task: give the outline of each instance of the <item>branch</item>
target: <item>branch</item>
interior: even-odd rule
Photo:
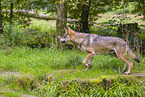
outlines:
[[[36,13],[32,11],[20,10],[13,10],[14,14],[17,14],[22,16],[31,17],[39,19],[48,20],[55,20],[58,18],[56,16],[52,16],[46,15],[36,14]],[[79,21],[79,20],[67,18],[67,22],[70,22]],[[3,10],[3,12],[9,12],[10,14],[10,10]]]

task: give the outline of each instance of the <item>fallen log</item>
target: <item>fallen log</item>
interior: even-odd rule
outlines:
[[[52,16],[48,15],[37,14],[36,12],[23,10],[13,10],[14,14],[17,14],[23,16],[30,17],[38,19],[49,20],[55,20],[58,18],[56,16]],[[79,20],[68,18],[67,17],[67,22],[70,22],[79,21]],[[7,12],[10,13],[10,10],[3,10],[3,12]]]

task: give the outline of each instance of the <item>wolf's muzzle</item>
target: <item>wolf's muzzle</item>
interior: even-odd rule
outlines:
[[[59,41],[62,43],[65,43],[66,41],[67,40],[63,39]]]
[[[60,43],[65,43],[67,41],[63,41]]]

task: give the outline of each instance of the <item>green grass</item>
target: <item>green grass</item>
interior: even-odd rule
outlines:
[[[71,50],[64,51],[58,50],[54,48],[35,49],[32,49],[28,47],[25,47],[21,48],[18,47],[7,50],[2,50],[1,53],[1,60],[0,58],[1,64],[1,69],[5,71],[18,71],[26,73],[28,72],[31,73],[37,73],[39,68],[39,70],[43,69],[42,70],[47,72],[48,69],[54,70],[61,69],[59,70],[70,69],[77,69],[81,70],[79,68],[83,69],[85,66],[83,68],[82,62],[84,58],[85,58],[87,54],[79,50],[75,50],[71,51]],[[117,64],[119,64],[121,61],[118,60],[117,58],[109,59],[110,55],[106,56],[98,55],[99,56],[95,56],[93,61],[94,65],[94,68],[99,67],[105,69],[110,69],[110,67],[108,65],[107,67],[108,61],[110,65],[113,64],[112,61],[113,59],[117,59],[119,62],[113,61]],[[104,58],[108,58],[108,59],[105,63],[103,60]],[[104,63],[105,67],[102,66]],[[117,65],[116,69],[119,66]],[[30,70],[33,69],[32,71]],[[114,71],[113,74],[115,71],[114,69]],[[93,71],[95,71],[94,69]],[[122,64],[123,66],[123,63]]]
[[[37,28],[41,33],[45,33],[46,32],[50,34],[49,32],[53,32],[54,36],[56,31],[55,25],[56,27],[56,21],[54,20],[45,21],[47,20],[40,20],[42,21],[35,19],[34,18],[31,22],[31,24],[29,28]]]
[[[13,48],[5,49],[1,50],[0,55],[0,71],[2,76],[0,78],[0,82],[2,86],[0,89],[0,94],[5,95],[10,95],[19,96],[25,94],[25,95],[48,96],[61,95],[64,97],[64,95],[71,96],[82,96],[89,95],[87,96],[94,95],[121,95],[118,93],[122,92],[122,95],[124,95],[128,92],[130,95],[134,95],[134,93],[130,94],[131,92],[128,88],[133,88],[137,89],[141,90],[137,84],[136,87],[132,84],[130,86],[126,87],[125,88],[125,84],[118,83],[116,82],[112,84],[116,86],[109,86],[112,87],[107,89],[115,89],[113,90],[109,90],[105,91],[101,85],[100,83],[99,87],[97,84],[90,86],[90,84],[102,82],[103,78],[111,78],[113,83],[113,81],[113,80],[117,78],[121,74],[124,63],[125,62],[123,62],[117,58],[113,57],[110,55],[98,55],[94,56],[93,64],[93,68],[88,71],[82,71],[82,69],[86,69],[86,68],[82,63],[83,59],[85,58],[87,54],[82,51],[78,50],[67,50],[63,51],[55,48],[56,47],[40,49],[40,48],[33,49],[28,47],[15,47]],[[132,68],[132,73],[144,71],[145,67],[143,64],[145,64],[145,60],[141,59],[141,63],[139,64],[134,65],[133,70]],[[14,72],[18,73],[18,75],[12,74],[14,75],[7,75],[3,73],[5,72]],[[89,87],[87,91],[86,89],[82,87]],[[124,92],[123,93],[126,88],[127,92]],[[140,91],[136,90],[136,93]],[[100,93],[101,94],[96,94],[96,93]],[[69,84],[65,83],[70,83],[70,85]],[[83,85],[81,84],[86,83]],[[77,81],[72,81],[75,80]],[[69,87],[71,88],[66,88]],[[143,88],[145,87],[140,87]],[[86,90],[87,92],[85,93]]]

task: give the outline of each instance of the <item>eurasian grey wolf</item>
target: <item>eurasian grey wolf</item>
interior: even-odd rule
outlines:
[[[77,45],[77,47],[87,52],[88,53],[87,57],[83,60],[83,64],[87,66],[87,67],[86,71],[87,70],[92,67],[92,60],[94,55],[99,54],[105,54],[109,52],[110,50],[114,50],[119,59],[120,59],[125,62],[125,64],[123,70],[125,74],[129,74],[133,65],[133,63],[128,60],[126,56],[128,50],[129,55],[137,62],[139,63],[140,62],[138,58],[136,56],[132,51],[127,42],[120,38],[116,37],[106,37],[95,34],[81,33],[71,30],[73,29],[68,28],[68,31],[66,28],[65,31],[66,33],[60,38],[60,42],[63,43],[67,42],[68,41],[73,44],[76,45]],[[125,73],[126,69],[126,62],[129,66],[127,73],[126,71]],[[89,61],[88,64],[85,62]]]

